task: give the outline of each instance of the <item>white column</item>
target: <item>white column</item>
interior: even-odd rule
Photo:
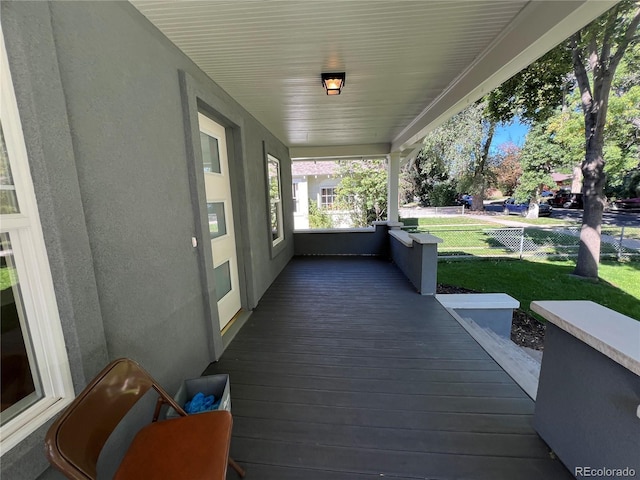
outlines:
[[[399,185],[400,163],[400,152],[394,152],[388,155],[387,154],[388,164],[388,198],[387,221],[392,222],[397,222],[399,219]]]

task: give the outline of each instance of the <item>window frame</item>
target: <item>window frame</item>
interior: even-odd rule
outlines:
[[[275,247],[284,240],[284,233],[282,199],[282,173],[280,160],[271,154],[267,154],[267,163],[266,167],[267,173],[267,194],[269,199],[268,212],[268,221],[272,248]],[[270,163],[275,163],[276,167],[276,175],[278,183],[278,197],[274,199],[271,194],[270,169]],[[273,239],[273,230],[271,220],[271,212],[275,206],[277,224],[276,229],[278,236]]]
[[[8,63],[3,31],[0,26],[0,114],[8,157],[19,207],[19,213],[2,215],[1,232],[9,234],[20,285],[21,295],[33,351],[43,396],[0,427],[0,450],[3,455],[34,432],[68,405],[75,396],[67,353],[53,285],[53,280],[46,250],[20,117]]]
[[[320,208],[327,209],[333,209],[336,202],[338,196],[336,187],[321,187],[320,192]],[[325,201],[325,199],[330,199],[328,198],[332,199],[330,203]],[[330,191],[332,193],[324,193]]]
[[[300,207],[299,203],[300,201],[298,197],[299,195],[299,182],[294,181],[293,183],[292,181],[292,192],[293,212],[294,214],[298,213],[299,207]]]

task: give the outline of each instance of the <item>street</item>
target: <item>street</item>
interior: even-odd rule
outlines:
[[[603,212],[603,225],[616,226],[629,226],[640,227],[640,214],[624,213],[619,213]],[[554,207],[550,217],[552,218],[581,221],[583,211],[579,209],[567,209]],[[497,204],[485,204],[485,212],[494,212],[497,214],[502,214],[503,208],[502,203]]]

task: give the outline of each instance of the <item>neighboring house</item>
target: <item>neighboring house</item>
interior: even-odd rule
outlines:
[[[337,173],[339,169],[338,161],[292,161],[292,171],[294,211],[294,229],[309,229],[309,202],[314,202],[319,209],[323,209],[332,219],[334,228],[350,226],[348,212],[334,210],[338,199],[337,188],[341,180]]]
[[[557,188],[565,186],[570,184],[573,178],[573,174],[568,174],[553,172],[551,176],[555,183],[555,187]]]

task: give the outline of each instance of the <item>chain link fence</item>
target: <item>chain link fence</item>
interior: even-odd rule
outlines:
[[[409,228],[413,232],[426,232],[443,239],[443,243],[438,245],[438,256],[445,258],[491,257],[500,258],[524,258],[539,257],[564,259],[578,256],[580,227],[509,227],[489,228],[485,225],[465,225],[453,227]],[[625,234],[625,227],[603,227],[601,235],[601,258],[634,259],[640,258],[640,237],[635,231]]]

